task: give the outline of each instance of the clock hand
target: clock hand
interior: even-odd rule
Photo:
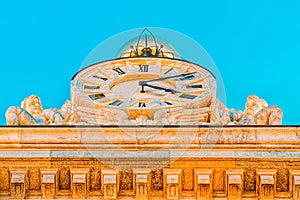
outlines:
[[[156,86],[150,85],[146,83],[142,85],[142,90],[139,92],[144,93],[145,91],[144,90],[144,86],[146,86],[154,89],[163,90],[166,92],[176,93],[180,93],[179,92],[173,89],[160,87],[161,86]]]
[[[196,72],[192,72],[188,73],[176,75],[166,77],[154,79],[145,81],[139,81],[139,85],[141,85],[141,86],[146,84],[147,83],[156,81],[160,81],[169,79],[179,77],[183,77],[193,74],[198,73]]]

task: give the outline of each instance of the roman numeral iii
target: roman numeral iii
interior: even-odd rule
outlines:
[[[186,94],[181,94],[179,97],[181,98],[192,99],[196,98],[198,96],[194,95]]]

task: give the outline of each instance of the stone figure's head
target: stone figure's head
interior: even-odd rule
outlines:
[[[33,115],[40,114],[41,114],[43,110],[42,107],[41,102],[39,97],[35,95],[30,95],[32,96],[26,97],[23,101],[22,100],[21,107],[27,111],[31,114]]]
[[[268,106],[267,102],[263,99],[259,98],[260,97],[253,95],[249,95],[251,96],[248,96],[246,103],[246,107],[244,113],[249,115],[253,116],[260,110],[264,108],[268,107]]]

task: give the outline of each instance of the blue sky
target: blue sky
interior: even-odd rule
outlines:
[[[0,2],[0,72],[1,76],[0,83],[0,124],[5,125],[5,111],[11,105],[19,105],[24,98],[32,94],[40,95],[44,108],[60,107],[70,95],[70,81],[72,77],[79,69],[86,56],[99,44],[111,36],[131,29],[145,27],[159,27],[176,30],[192,38],[204,47],[216,64],[222,77],[226,91],[227,107],[239,109],[244,109],[246,99],[249,94],[255,94],[267,100],[270,105],[277,105],[281,107],[284,113],[283,123],[290,125],[300,124],[299,110],[300,96],[299,90],[300,60],[300,1],[294,0],[253,0],[249,1],[233,0],[226,1],[222,0],[150,1],[97,1],[89,0],[85,1],[31,0],[8,0]]]

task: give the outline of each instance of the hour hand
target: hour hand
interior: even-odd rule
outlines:
[[[144,85],[140,85],[142,86],[142,90],[139,92],[144,93],[145,92],[144,87],[145,86],[155,89],[160,90],[162,90],[166,92],[176,93],[180,93],[179,92],[173,89],[169,88],[165,88],[158,86],[150,85],[146,83],[142,84]]]

